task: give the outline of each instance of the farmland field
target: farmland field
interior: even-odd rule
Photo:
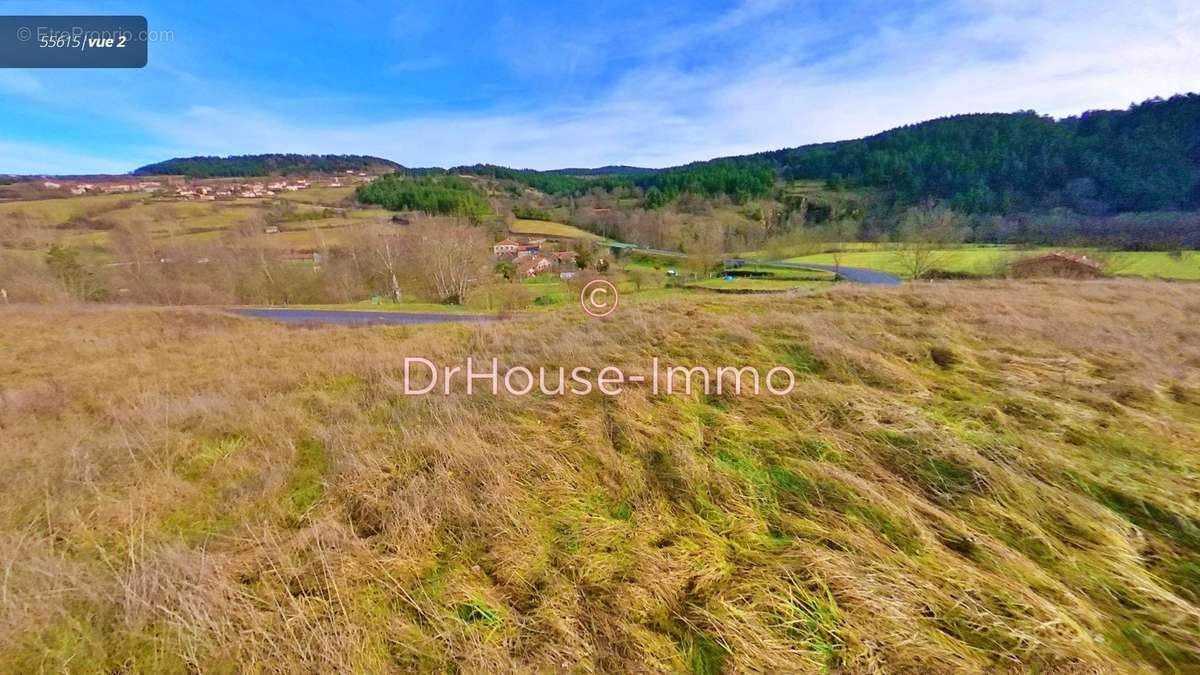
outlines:
[[[1106,264],[1114,275],[1185,280],[1200,280],[1200,252],[1184,251],[1177,258],[1166,252],[1145,252],[1133,251],[1099,252],[1087,249],[1065,249],[1061,246],[1030,249],[999,246],[965,246],[936,251],[934,267],[941,271],[978,276],[991,276],[1006,263],[1028,256],[1056,251],[1069,250],[1093,255]],[[873,250],[847,250],[839,256],[840,264],[849,267],[861,267],[879,270],[903,276],[906,272],[903,260],[894,249],[877,248]],[[834,264],[836,259],[830,252],[788,258],[787,262]]]
[[[293,192],[282,192],[275,196],[289,201],[332,206],[340,206],[354,195],[355,186],[343,186],[341,187],[313,187]]]
[[[515,219],[510,228],[511,233],[525,235],[539,235],[551,237],[590,240],[602,240],[600,236],[572,226],[556,222],[527,219]]]

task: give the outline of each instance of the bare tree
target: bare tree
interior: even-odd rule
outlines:
[[[704,277],[709,275],[722,260],[724,249],[723,235],[719,227],[706,224],[693,225],[692,231],[684,238],[683,249],[688,257],[688,266],[697,276]]]
[[[910,209],[904,216],[898,229],[899,246],[895,253],[905,275],[914,280],[926,277],[944,261],[947,247],[961,243],[966,235],[961,216],[948,208],[938,207],[931,208],[922,207]]]
[[[480,228],[455,222],[449,219],[431,219],[416,222],[407,228],[401,239],[403,248],[401,276],[424,296],[436,301],[464,305],[472,288],[487,281],[491,273],[490,240]]]
[[[859,224],[850,220],[837,220],[823,228],[822,237],[826,243],[826,249],[833,262],[835,274],[839,274],[844,254],[848,248],[848,244],[857,240],[859,235]]]

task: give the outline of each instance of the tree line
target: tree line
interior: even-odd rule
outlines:
[[[487,198],[467,180],[456,176],[442,175],[409,176],[399,173],[382,176],[357,188],[356,194],[358,201],[398,211],[418,211],[431,215],[452,215],[466,218],[478,224],[492,212]]]
[[[967,214],[1009,214],[1065,207],[1084,215],[1200,209],[1200,94],[1185,94],[1166,99],[1152,99],[1124,110],[1094,111],[1059,120],[1032,112],[957,115],[899,128],[862,139],[805,146],[708,161],[662,170],[633,169],[593,175],[509,169],[492,165],[457,167],[452,171],[515,181],[554,196],[578,196],[594,189],[641,188],[647,208],[657,208],[684,192],[708,197],[725,196],[738,203],[770,195],[776,178],[822,180],[833,188],[874,188],[884,193],[895,213],[935,199]]]
[[[1122,212],[1200,208],[1200,95],[1188,94],[1165,100],[1153,99],[1121,111],[1094,111],[1060,121],[1028,111],[1009,114],[983,114],[955,116],[904,127],[863,139],[767,152],[731,160],[744,163],[768,162],[784,179],[824,179],[834,186],[879,188],[888,191],[898,204],[911,205],[932,198],[947,201],[957,210],[969,213],[1009,213],[1063,207],[1088,215]]]
[[[184,158],[176,158],[134,169],[134,175],[181,175],[194,178],[229,177],[249,177],[275,175],[301,175],[313,173],[342,173],[346,171],[362,171],[384,167],[395,169],[402,169],[401,165],[386,159],[363,155],[341,155],[262,154],[221,157],[215,156],[200,156]]]

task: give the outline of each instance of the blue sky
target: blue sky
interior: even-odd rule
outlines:
[[[57,2],[0,0],[5,14],[144,14],[151,29],[171,36],[150,46],[149,66],[140,70],[0,70],[0,173],[120,172],[173,156],[275,152],[370,153],[413,166],[490,162],[530,168],[624,164],[667,166],[711,157],[862,136],[899,125],[953,113],[1031,109],[1059,116],[1200,89],[1200,5],[1190,0],[1063,0],[1053,3],[1013,0],[874,1],[606,2],[589,3],[329,0],[323,2],[123,1]]]

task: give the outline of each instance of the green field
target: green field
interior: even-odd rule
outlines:
[[[510,228],[511,233],[525,235],[538,235],[550,237],[590,240],[598,241],[604,239],[597,235],[572,226],[557,222],[526,219],[515,219]]]
[[[1107,270],[1113,275],[1184,280],[1200,280],[1200,253],[1186,250],[1178,259],[1165,252],[1138,252],[1128,251],[1100,253],[1092,251],[1092,255],[1103,262]],[[994,275],[1006,263],[1027,256],[1062,250],[1059,246],[1034,249],[1021,249],[1003,246],[967,246],[936,251],[933,267],[940,271],[978,276]],[[849,267],[860,267],[878,270],[905,276],[905,266],[902,256],[894,249],[878,248],[874,250],[847,250],[838,257],[837,263]],[[835,257],[831,252],[788,258],[787,262],[835,264]],[[1084,253],[1090,253],[1085,249],[1078,249]]]

